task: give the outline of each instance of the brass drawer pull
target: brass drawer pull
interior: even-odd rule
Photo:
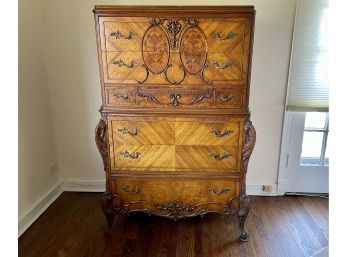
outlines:
[[[128,94],[121,94],[119,92],[115,93],[112,95],[118,98],[121,98],[125,100],[129,99],[128,98]]]
[[[230,68],[235,65],[234,61],[230,60],[229,60],[224,64],[222,64],[217,61],[213,61],[212,63],[215,67],[217,69],[225,69]]]
[[[232,132],[233,134],[233,130],[227,129],[225,129],[223,133],[222,133],[220,129],[216,129],[211,132],[214,136],[218,137],[229,136]]]
[[[222,95],[220,96],[220,100],[225,101],[231,101],[232,99],[232,102],[235,98],[235,96],[234,95],[230,95],[226,96]]]
[[[221,155],[217,153],[214,152],[209,155],[215,160],[221,160],[229,158],[231,155],[230,153],[226,152],[225,152]]]
[[[128,185],[126,185],[122,187],[123,190],[128,193],[132,194],[136,194],[140,193],[140,190],[142,190],[138,187],[137,186],[135,190],[132,190],[130,186]]]
[[[222,187],[224,188],[221,188],[221,190],[218,190],[214,188],[209,189],[210,192],[216,195],[220,195],[226,193],[230,191],[230,189],[226,188]]]
[[[126,128],[122,128],[117,130],[123,134],[129,134],[133,136],[137,135],[137,134],[139,130],[136,128],[132,130],[134,131],[130,131]]]
[[[129,64],[126,64],[122,59],[118,59],[120,60],[113,61],[113,64],[117,65],[119,67],[133,68],[135,64],[136,65],[137,64],[136,61],[132,60],[131,61]]]
[[[116,39],[132,39],[133,36],[135,36],[135,33],[131,31],[127,34],[129,35],[124,35],[118,30],[115,32],[113,32],[109,35],[111,36],[115,36]]]
[[[121,155],[125,158],[129,158],[136,159],[142,154],[138,151],[136,151],[133,155],[131,154],[126,150],[125,152],[120,152],[120,156]]]
[[[215,32],[213,35],[213,38],[218,41],[221,40],[230,40],[236,37],[237,33],[235,32],[230,32],[228,33],[224,36],[220,35],[222,34],[220,33]]]

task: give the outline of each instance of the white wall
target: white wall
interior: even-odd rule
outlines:
[[[49,83],[54,113],[54,121],[57,140],[58,158],[62,180],[104,180],[102,162],[94,142],[94,129],[99,117],[98,110],[101,104],[98,67],[93,15],[92,10],[95,4],[156,4],[158,1],[100,1],[82,0],[78,1],[62,0],[47,0],[43,2],[44,16],[45,58],[47,66]],[[218,0],[214,1],[190,0],[189,5],[217,5],[248,4],[255,5],[257,13],[256,18],[254,51],[252,73],[250,106],[253,122],[257,130],[257,141],[255,151],[251,159],[247,179],[247,183],[264,184],[274,184],[277,180],[278,167],[286,86],[292,34],[293,20],[296,0],[271,0],[239,1]],[[161,4],[185,5],[187,1],[177,0],[175,1],[161,1]]]
[[[42,9],[40,4],[40,0],[19,1],[19,147],[19,177],[19,220],[21,221],[28,213],[59,181],[58,171],[56,169],[52,174],[50,168],[57,162],[57,157],[51,103],[48,84],[48,80],[42,47],[42,34],[43,30],[42,21]]]

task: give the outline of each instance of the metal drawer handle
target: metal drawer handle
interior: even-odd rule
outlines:
[[[222,64],[217,61],[213,61],[212,63],[215,67],[217,69],[225,69],[230,68],[235,65],[234,61],[230,60],[229,60],[224,64]]]
[[[112,95],[118,98],[121,98],[125,100],[129,99],[128,98],[128,94],[121,94],[119,92],[115,93]]]
[[[113,32],[109,35],[111,36],[115,36],[116,39],[132,39],[133,36],[135,36],[135,33],[131,31],[127,34],[129,35],[124,35],[118,30],[115,32]]]
[[[122,59],[118,59],[120,60],[113,61],[113,64],[117,65],[119,67],[133,68],[135,64],[136,65],[137,64],[136,61],[132,60],[131,61],[129,64],[126,64]]]
[[[129,158],[136,159],[142,154],[138,151],[136,151],[133,155],[131,154],[126,150],[125,152],[120,152],[120,156],[121,155],[125,158]]]
[[[230,189],[226,188],[222,187],[224,188],[222,188],[219,190],[218,190],[214,188],[209,189],[210,192],[216,195],[220,195],[226,193],[230,191]]]
[[[215,160],[221,160],[229,158],[229,157],[233,155],[229,154],[231,153],[225,152],[221,155],[217,153],[214,152],[209,155]]]
[[[235,96],[234,95],[230,95],[226,96],[222,95],[220,96],[220,100],[225,101],[230,101],[235,99]]]
[[[122,128],[117,130],[123,134],[129,134],[133,136],[137,135],[137,134],[139,130],[136,128],[132,130],[134,131],[130,131],[126,128]]]
[[[232,132],[233,134],[233,130],[227,129],[225,129],[223,133],[222,133],[220,129],[216,129],[211,132],[214,136],[218,137],[229,136]]]
[[[213,38],[218,41],[221,40],[230,40],[236,37],[237,33],[236,32],[232,32],[232,31],[228,33],[224,36],[221,35],[221,33],[216,32],[213,34]]]
[[[122,187],[123,190],[128,193],[132,194],[136,194],[140,193],[140,190],[142,190],[138,187],[134,188],[136,189],[134,190],[133,191],[129,185],[126,185]]]

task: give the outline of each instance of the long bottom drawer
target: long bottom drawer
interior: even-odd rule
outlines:
[[[240,195],[240,182],[235,182],[228,180],[178,180],[140,179],[118,179],[113,181],[112,182],[112,187],[113,193],[117,194],[123,202],[128,202],[141,201],[155,203],[166,203],[175,200],[189,204],[194,204],[212,202],[226,204],[231,197]]]

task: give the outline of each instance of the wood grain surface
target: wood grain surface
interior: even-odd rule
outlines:
[[[328,199],[316,197],[298,197],[294,196],[280,197],[250,197],[252,202],[249,217],[246,221],[246,228],[251,236],[248,243],[241,243],[238,239],[239,231],[237,222],[232,222],[232,218],[218,214],[206,215],[204,219],[198,217],[176,222],[154,216],[150,217],[143,213],[133,213],[129,216],[125,215],[118,216],[115,223],[117,227],[109,237],[104,237],[105,218],[100,208],[100,193],[72,193],[64,192],[19,239],[19,257],[132,257],[136,256],[143,257],[254,257],[310,257],[313,253],[329,244],[328,233]]]

